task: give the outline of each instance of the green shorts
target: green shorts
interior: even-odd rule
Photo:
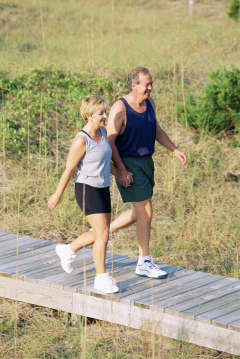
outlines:
[[[127,171],[133,173],[133,182],[129,187],[125,187],[119,184],[119,183],[116,177],[116,183],[124,203],[129,202],[138,202],[143,201],[151,197],[152,197],[154,184],[154,163],[152,157],[141,157],[121,156],[121,159],[126,168]]]

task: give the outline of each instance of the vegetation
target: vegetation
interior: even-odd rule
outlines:
[[[204,89],[203,94],[194,96],[192,92],[187,93],[184,106],[185,106],[186,111],[184,111],[183,102],[179,102],[178,107],[180,114],[180,120],[183,124],[195,129],[200,132],[202,131],[209,132],[213,134],[217,134],[220,132],[228,133],[230,131],[240,131],[240,70],[234,67],[230,70],[224,69],[218,69],[214,72],[210,74],[210,81],[206,85]]]
[[[154,81],[153,97],[156,103],[158,120],[171,138],[188,156],[188,166],[182,167],[170,152],[157,145],[154,157],[156,173],[153,201],[154,215],[152,226],[151,252],[157,262],[239,278],[240,273],[239,264],[239,182],[223,176],[222,172],[240,173],[239,158],[239,65],[239,25],[231,21],[226,14],[229,4],[228,0],[201,0],[194,2],[193,18],[188,17],[187,1],[124,0],[120,2],[97,0],[88,5],[83,1],[51,1],[31,2],[27,0],[0,3],[0,35],[0,94],[1,114],[0,159],[1,171],[0,230],[49,239],[56,242],[70,242],[88,226],[75,202],[72,179],[55,211],[47,212],[47,199],[54,190],[65,165],[66,155],[72,139],[82,125],[78,110],[83,95],[96,92],[105,96],[111,103],[125,91],[126,74],[132,66],[141,65],[150,68]],[[90,322],[84,328],[80,317],[73,317],[72,326],[67,327],[62,313],[2,299],[0,303],[0,358],[185,358],[213,358],[230,359],[234,356],[181,342],[97,321]],[[138,249],[133,226],[113,236],[114,253],[137,257]],[[113,180],[111,190],[114,218],[129,206],[121,203]]]
[[[0,359],[12,358],[17,359],[33,359],[38,358],[45,359],[49,358],[54,359],[133,359],[159,358],[164,359],[170,358],[179,359],[179,358],[190,359],[198,357],[205,358],[231,359],[236,358],[236,356],[218,352],[214,350],[202,348],[199,350],[200,354],[196,356],[196,346],[179,341],[157,336],[150,333],[144,332],[108,323],[89,319],[85,327],[85,319],[78,316],[73,316],[69,325],[65,325],[66,319],[64,313],[58,312],[47,308],[35,307],[25,303],[15,303],[9,300],[0,300],[0,313],[2,320],[0,323],[1,332],[0,345]],[[16,324],[15,316],[17,310],[18,316],[18,320]]]
[[[239,0],[231,0],[229,8],[229,12],[228,13],[229,17],[236,21],[238,21],[239,14],[240,4]]]
[[[71,138],[74,131],[81,129],[82,123],[81,117],[79,113],[79,104],[85,95],[93,93],[97,93],[102,95],[109,99],[111,103],[119,94],[123,88],[123,84],[115,79],[104,76],[95,76],[85,72],[75,72],[58,70],[53,68],[45,68],[35,69],[33,68],[23,74],[19,74],[9,77],[5,71],[0,76],[0,91],[2,94],[4,123],[2,122],[5,140],[5,149],[13,154],[24,155],[30,151],[32,155],[45,151],[47,155],[55,155],[58,146],[62,147],[62,143]]]

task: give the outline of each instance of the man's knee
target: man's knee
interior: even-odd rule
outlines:
[[[153,214],[151,199],[146,200],[141,202],[133,202],[133,207],[136,212],[137,220],[138,221],[140,220],[145,222],[151,222]]]

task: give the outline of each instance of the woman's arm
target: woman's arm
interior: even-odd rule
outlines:
[[[110,172],[113,176],[117,177],[118,173],[116,166],[112,163],[114,162],[111,162],[110,164],[111,168],[110,166]]]
[[[81,136],[77,136],[74,140],[70,148],[66,164],[66,168],[63,173],[60,180],[56,190],[54,194],[49,198],[48,205],[49,209],[53,209],[57,206],[66,187],[70,179],[78,164],[82,158],[86,150],[86,144],[85,139]]]

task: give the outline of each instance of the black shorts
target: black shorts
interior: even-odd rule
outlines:
[[[111,203],[109,187],[99,188],[94,187],[86,184],[80,183],[75,183],[75,195],[77,202],[79,206],[86,216],[91,214],[106,213],[111,213]],[[83,197],[83,196],[83,192],[85,192],[85,201]]]

